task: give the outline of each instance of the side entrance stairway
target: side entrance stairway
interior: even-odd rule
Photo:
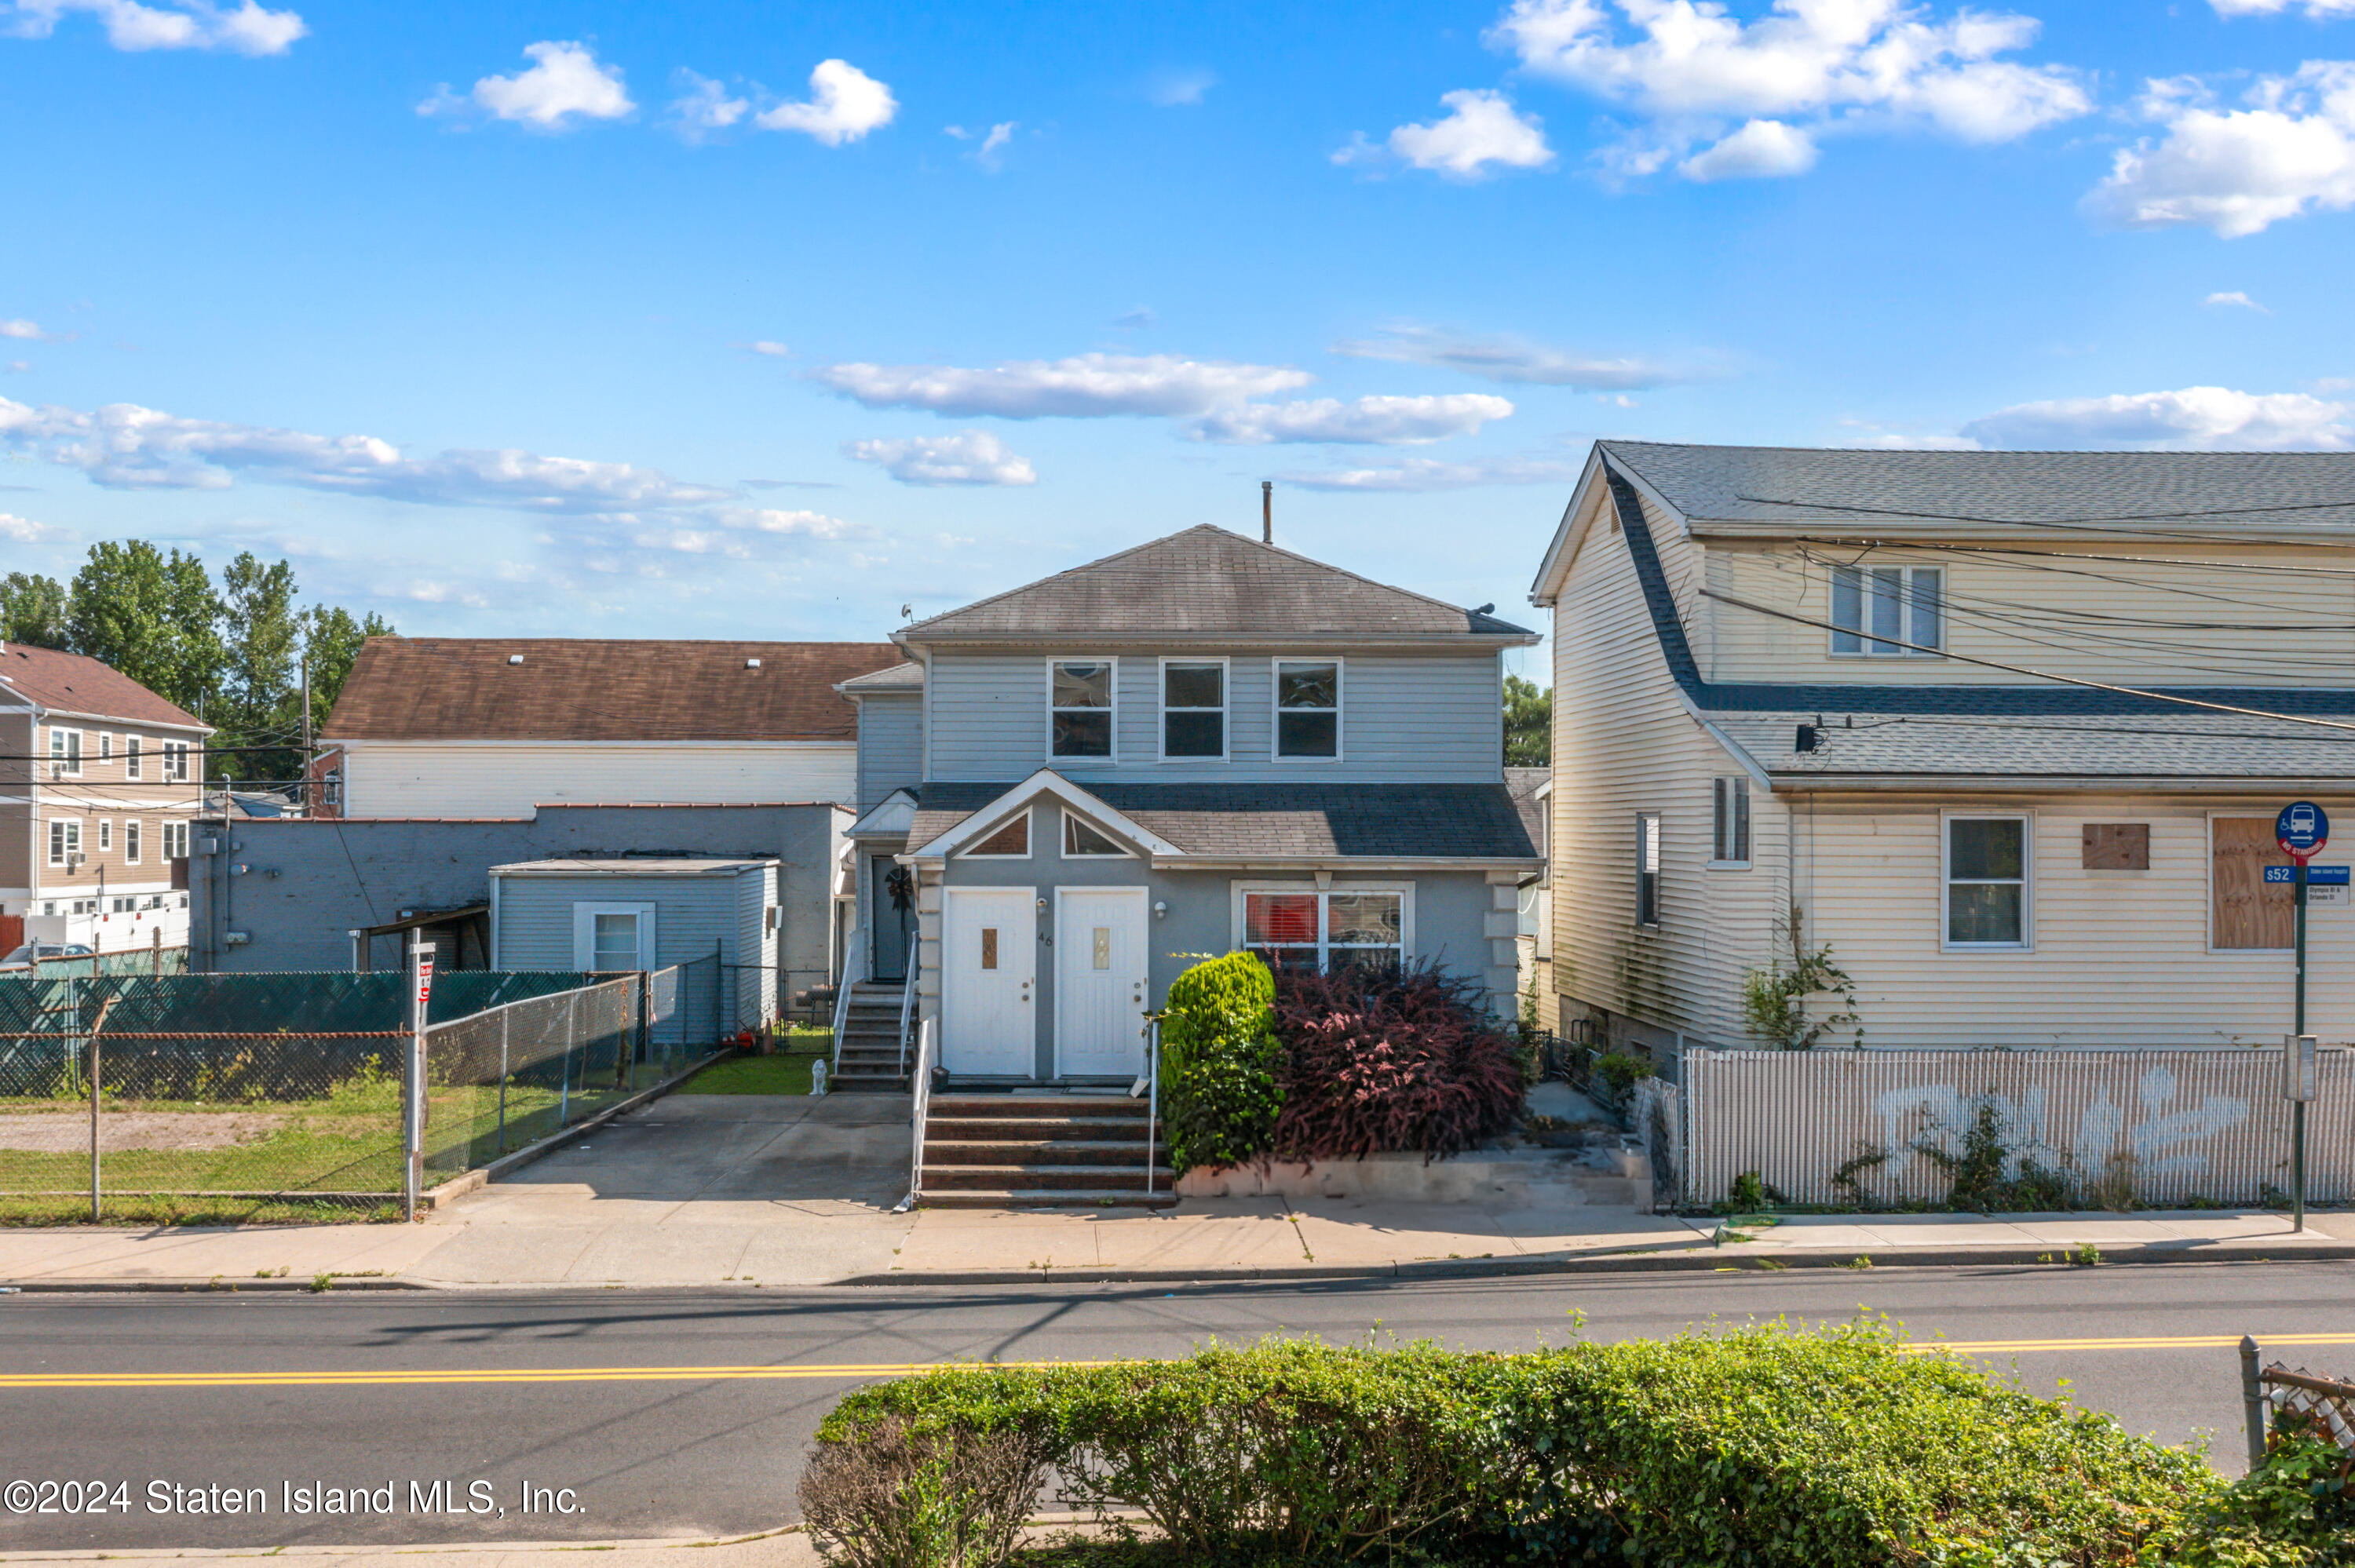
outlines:
[[[842,1038],[830,1085],[832,1088],[908,1092],[911,1083],[903,1064],[900,1032],[905,986],[900,982],[858,981],[852,986]],[[912,1069],[914,1043],[910,1041],[906,1063]]]
[[[1029,1207],[1171,1206],[1173,1180],[1156,1139],[1150,1150],[1152,1193],[1147,1195],[1149,1108],[1146,1099],[1111,1094],[935,1094],[929,1101],[920,1203],[932,1207]]]

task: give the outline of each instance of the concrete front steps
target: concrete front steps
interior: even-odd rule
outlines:
[[[900,1026],[905,988],[900,983],[860,981],[853,984],[843,1033],[830,1081],[829,1088],[908,1093],[911,1080],[902,1070]],[[914,1041],[908,1042],[906,1061],[912,1066]]]
[[[921,1205],[937,1208],[1170,1206],[1176,1202],[1173,1173],[1163,1165],[1164,1150],[1153,1148],[1152,1193],[1147,1194],[1146,1149],[1150,1110],[1145,1099],[1108,1094],[934,1094],[926,1121]]]

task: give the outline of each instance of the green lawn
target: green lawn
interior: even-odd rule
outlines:
[[[807,1095],[811,1092],[812,1065],[827,1054],[828,1034],[822,1031],[815,1033],[819,1048],[769,1055],[731,1055],[715,1061],[681,1086],[679,1093],[719,1095]],[[805,1042],[797,1036],[792,1043],[798,1048]]]

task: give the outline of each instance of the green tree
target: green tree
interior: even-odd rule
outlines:
[[[363,642],[370,637],[393,635],[393,627],[375,612],[357,621],[346,609],[314,605],[304,617],[304,643],[311,691],[312,715],[314,726],[325,724],[349,673]]]
[[[67,595],[65,588],[54,578],[14,571],[0,580],[0,641],[54,649],[68,649],[71,641],[67,624]]]
[[[304,621],[294,608],[295,578],[286,561],[265,565],[250,552],[240,552],[223,571],[221,580],[222,630],[221,712],[213,718],[222,730],[215,744],[240,749],[224,759],[222,772],[237,778],[281,780],[300,777],[303,761],[298,745],[301,714],[297,671]]]
[[[145,541],[95,544],[71,586],[66,618],[72,650],[101,660],[177,705],[194,710],[203,703],[214,681],[218,662],[218,602],[200,559],[174,550],[165,555]]]
[[[1504,762],[1510,767],[1548,767],[1551,762],[1552,694],[1550,688],[1541,688],[1530,680],[1508,674],[1504,683]]]

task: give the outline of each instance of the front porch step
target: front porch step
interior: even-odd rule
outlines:
[[[936,1118],[972,1118],[994,1119],[1041,1116],[1146,1121],[1153,1110],[1145,1098],[1114,1095],[966,1094],[944,1093],[933,1096],[931,1114]]]
[[[1032,1166],[1100,1166],[1143,1169],[1146,1150],[1143,1140],[1110,1140],[1061,1139],[992,1141],[945,1141],[928,1135],[925,1153],[926,1168]],[[961,1128],[956,1134],[961,1140],[964,1133]]]
[[[934,1167],[928,1153],[923,1176],[925,1192],[968,1190],[1011,1190],[1144,1192],[1147,1177],[1141,1158],[1133,1166],[1017,1164],[955,1164]],[[1167,1170],[1156,1168],[1152,1184],[1158,1190],[1174,1186],[1174,1177]]]
[[[1137,1191],[1049,1191],[1027,1189],[953,1189],[933,1191],[928,1176],[926,1188],[919,1196],[918,1206],[938,1209],[1093,1209],[1116,1207],[1170,1208],[1178,1202],[1174,1194],[1163,1187],[1149,1194]]]

